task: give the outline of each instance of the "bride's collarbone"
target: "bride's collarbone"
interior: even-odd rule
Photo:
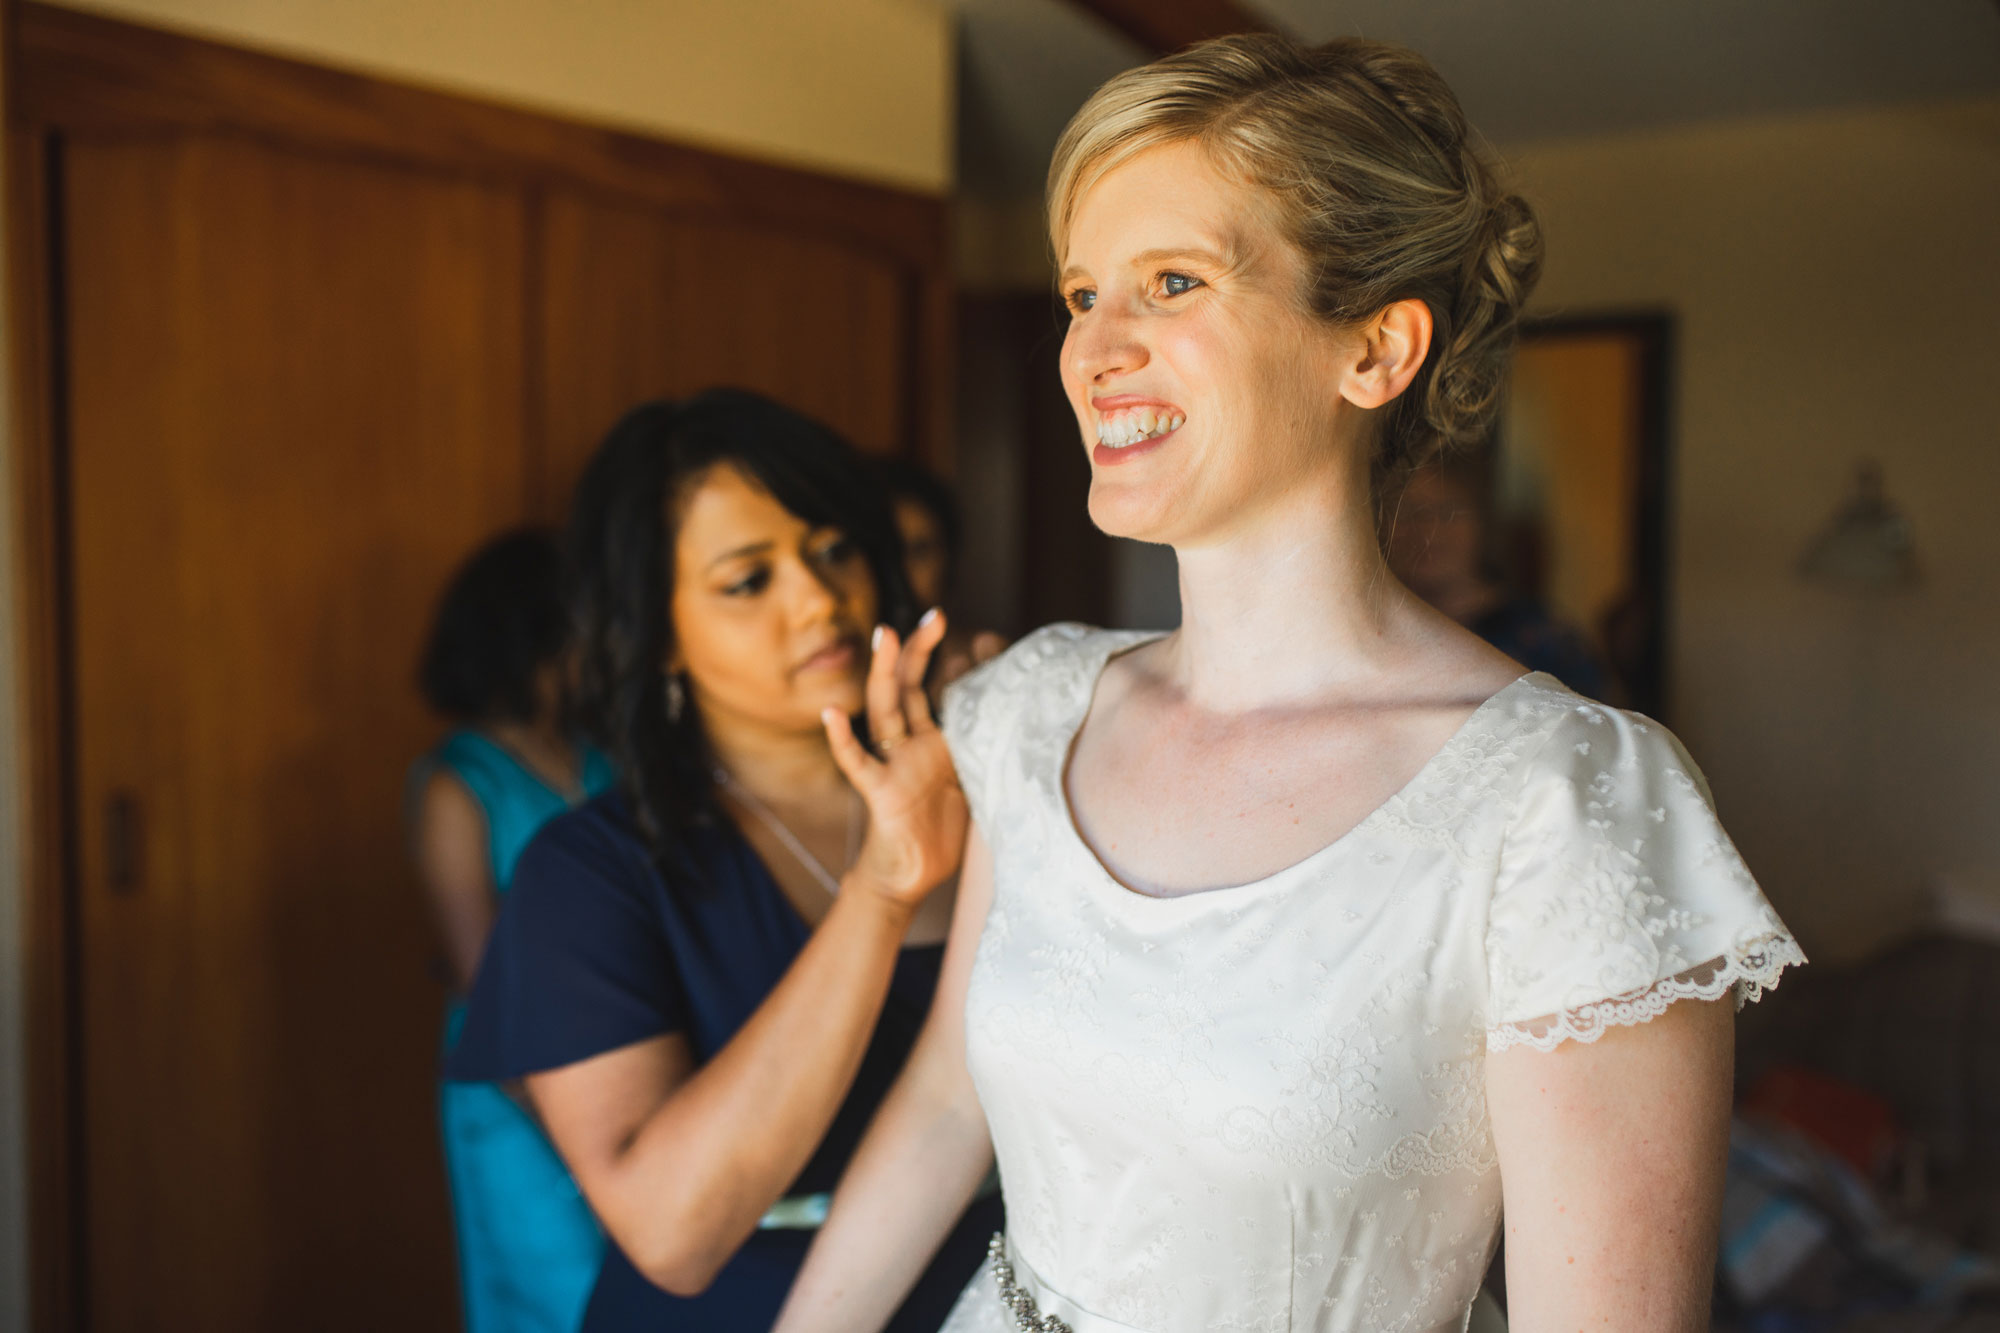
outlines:
[[[1115,708],[1087,718],[1075,741],[1064,784],[1076,831],[1114,879],[1140,892],[1174,895],[1259,882],[1339,842],[1410,784],[1462,727],[1477,705],[1332,708],[1227,720],[1204,719],[1183,710],[1126,698]]]

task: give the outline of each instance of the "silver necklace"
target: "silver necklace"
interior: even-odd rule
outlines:
[[[840,881],[792,832],[775,813],[725,769],[718,766],[714,773],[715,781],[732,795],[776,837],[800,866],[813,876],[829,895],[837,895]],[[856,812],[851,798],[845,850],[845,865],[851,865],[855,859],[857,827]]]

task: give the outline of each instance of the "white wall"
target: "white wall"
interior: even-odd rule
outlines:
[[[1949,869],[1991,875],[2000,857],[2000,367],[2000,100],[1938,107],[1831,114],[1518,148],[1510,156],[1546,223],[1550,259],[1536,305],[1544,313],[1663,307],[1679,316],[1679,363],[1675,376],[1672,695],[1675,724],[1713,781],[1726,821],[1773,898],[1812,952],[1827,959],[1864,951],[1906,927],[1920,910],[1926,877]],[[1865,455],[1882,460],[1892,498],[1911,516],[1928,579],[1915,593],[1871,600],[1805,584],[1792,572],[1799,553],[1841,500],[1853,465]]]
[[[518,104],[725,151],[936,193],[949,189],[952,177],[954,71],[951,17],[943,0],[58,0],[73,7],[385,77]]]

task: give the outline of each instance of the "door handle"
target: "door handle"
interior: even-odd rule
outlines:
[[[127,789],[111,793],[105,804],[104,844],[107,881],[112,892],[123,895],[135,894],[141,885],[143,861],[143,833],[140,804],[137,795]]]

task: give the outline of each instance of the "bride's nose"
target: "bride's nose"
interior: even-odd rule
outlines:
[[[1065,346],[1065,362],[1070,373],[1079,384],[1087,386],[1137,371],[1147,363],[1149,356],[1135,319],[1120,307],[1102,301],[1098,306],[1071,322]]]

